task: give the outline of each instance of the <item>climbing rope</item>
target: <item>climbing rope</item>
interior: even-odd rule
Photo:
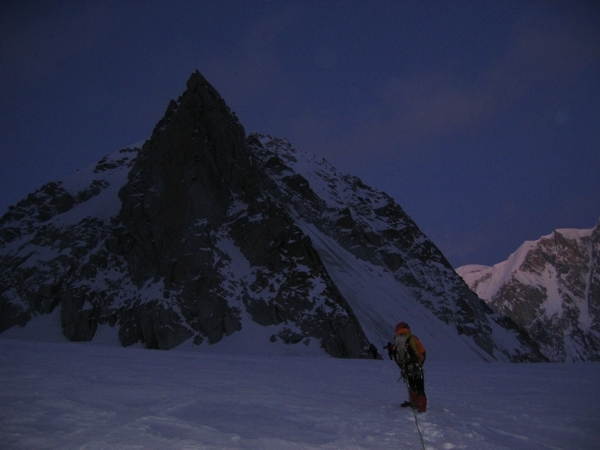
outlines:
[[[423,450],[426,450],[422,433],[420,429],[415,408],[411,407],[413,413],[417,430],[420,437],[421,443]],[[410,399],[410,387],[406,378],[401,377],[406,385],[409,397]]]

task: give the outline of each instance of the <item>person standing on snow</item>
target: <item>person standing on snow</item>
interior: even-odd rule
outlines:
[[[409,400],[401,404],[402,408],[410,406],[420,412],[426,412],[427,400],[424,387],[424,381],[423,364],[426,358],[426,353],[425,349],[417,337],[411,333],[410,328],[406,322],[400,322],[396,327],[396,333],[393,345],[388,343],[392,350],[391,354],[401,371],[401,375],[407,384],[409,391]]]

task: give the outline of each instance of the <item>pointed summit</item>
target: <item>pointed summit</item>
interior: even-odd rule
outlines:
[[[335,356],[359,356],[367,346],[366,338],[344,299],[335,288],[311,243],[295,225],[284,210],[258,191],[258,176],[250,163],[244,130],[218,93],[197,71],[187,83],[187,89],[176,102],[172,102],[138,157],[126,184],[118,195],[123,203],[119,216],[122,226],[117,231],[119,241],[129,243],[118,249],[128,262],[134,282],[140,288],[150,280],[161,280],[162,296],[141,309],[136,306],[121,330],[122,341],[126,344],[140,340],[154,342],[161,348],[172,346],[173,334],[179,342],[193,335],[197,344],[205,338],[214,343],[242,328],[242,311],[248,311],[255,321],[264,325],[294,324],[279,330],[283,341],[319,339],[326,351]],[[240,281],[235,293],[223,291],[223,285],[232,274],[230,265],[234,263],[221,249],[236,246],[251,275]],[[299,297],[292,292],[300,291],[308,295],[315,285],[323,285],[324,291],[310,298]],[[169,323],[172,330],[166,342],[160,338],[163,323]],[[270,280],[276,275],[282,284],[270,294],[262,291],[274,289]],[[331,312],[329,316],[318,313],[320,301],[326,303]],[[296,271],[299,261],[306,267],[301,274]],[[164,307],[166,298],[175,303],[171,308]],[[179,314],[184,320],[172,321],[173,314]]]
[[[376,358],[399,320],[408,320],[413,328],[425,330],[436,343],[437,357],[467,360],[543,361],[544,357],[511,320],[493,313],[461,280],[434,244],[389,196],[363,184],[357,177],[341,174],[323,159],[293,148],[285,139],[245,134],[243,127],[215,89],[197,71],[190,77],[184,94],[169,103],[165,114],[141,149],[125,149],[108,156],[94,166],[39,189],[0,219],[0,332],[47,313],[60,320],[63,334],[72,341],[92,341],[100,329],[116,329],[121,345],[144,344],[147,348],[170,349],[182,344],[202,346],[217,344],[231,350],[234,344],[283,354],[324,353],[338,357]]]
[[[195,72],[188,81],[188,88],[177,101],[171,101],[164,116],[155,128],[150,140],[146,142],[129,175],[129,181],[119,193],[122,204],[120,218],[124,226],[129,229],[133,242],[133,248],[126,255],[131,265],[140,269],[133,276],[140,281],[163,272],[183,249],[199,239],[196,227],[198,223],[204,223],[207,229],[214,230],[221,225],[234,200],[235,195],[244,197],[247,190],[251,190],[251,169],[247,155],[244,130],[218,93],[199,72]],[[198,246],[205,244],[201,238]]]

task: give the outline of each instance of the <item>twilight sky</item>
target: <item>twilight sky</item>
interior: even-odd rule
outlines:
[[[170,101],[183,93],[188,76],[197,68],[220,93],[249,133],[253,131],[288,138],[292,144],[326,158],[341,171],[359,176],[365,183],[389,193],[439,247],[454,267],[471,263],[492,265],[505,259],[524,241],[536,239],[558,228],[592,228],[600,217],[600,3],[591,1],[472,1],[175,1],[25,1],[0,3],[0,214],[48,181],[59,179],[119,149],[148,138]]]

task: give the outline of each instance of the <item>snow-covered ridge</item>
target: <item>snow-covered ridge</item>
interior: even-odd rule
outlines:
[[[274,200],[283,205],[303,231],[310,236],[330,274],[358,317],[370,341],[383,344],[390,339],[390,331],[399,320],[407,320],[415,325],[415,329],[431,329],[431,336],[439,347],[453,346],[454,350],[447,349],[448,354],[459,355],[458,348],[465,345],[472,351],[476,348],[467,336],[479,334],[482,329],[488,329],[501,344],[495,350],[491,350],[496,344],[490,343],[490,351],[494,358],[503,360],[517,348],[526,352],[512,330],[508,332],[488,317],[479,299],[472,295],[436,247],[393,200],[386,194],[363,184],[358,178],[340,173],[324,159],[316,157],[309,152],[295,149],[287,140],[270,136],[252,135],[249,140],[253,143],[252,152],[258,165],[269,175],[268,182],[276,186]],[[461,302],[469,303],[469,315],[457,304]],[[474,351],[485,359],[492,355]],[[460,340],[455,339],[458,328]]]
[[[13,206],[9,207],[8,211],[0,220],[0,227],[9,228],[25,229],[30,233],[30,227],[35,219],[43,223],[70,224],[75,224],[86,217],[107,220],[117,215],[120,204],[117,193],[127,180],[127,176],[139,149],[135,148],[126,148],[106,156],[96,163],[73,173],[60,180],[48,183]]]
[[[598,223],[593,229],[558,229],[536,241],[526,241],[505,261],[491,267],[471,265],[461,267],[456,270],[474,291],[497,311],[510,316],[534,336],[547,356],[553,360],[600,360],[600,234]]]

